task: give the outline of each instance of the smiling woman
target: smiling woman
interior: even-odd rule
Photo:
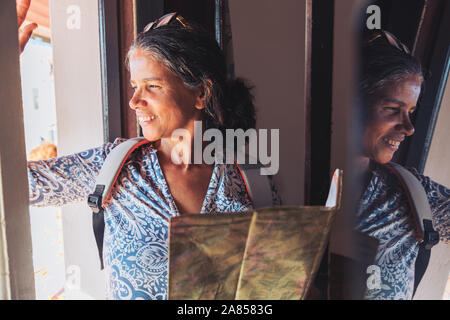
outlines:
[[[144,136],[150,141],[160,140],[161,138],[170,139],[173,131],[177,129],[185,129],[193,132],[194,126],[194,121],[203,121],[203,115],[201,111],[205,106],[204,99],[205,96],[200,88],[192,89],[184,85],[183,81],[168,69],[162,62],[150,57],[141,49],[136,49],[131,55],[129,59],[131,79],[131,85],[134,90],[134,94],[129,103],[131,108],[136,111],[136,115],[142,128]]]
[[[167,299],[169,220],[180,214],[236,212],[251,210],[254,206],[238,166],[234,164],[174,163],[171,158],[171,151],[179,141],[172,141],[172,132],[180,128],[189,131],[194,139],[194,121],[206,122],[206,129],[213,128],[220,130],[239,129],[246,130],[255,126],[255,109],[250,89],[243,80],[228,78],[224,57],[215,39],[202,30],[193,27],[175,13],[156,20],[138,36],[129,52],[128,59],[131,77],[130,82],[135,91],[128,105],[134,110],[142,127],[144,136],[150,143],[143,144],[132,153],[124,164],[107,200],[104,204],[104,223],[103,260],[105,265],[107,281],[107,297],[111,299]],[[35,206],[60,206],[71,203],[84,202],[95,187],[95,181],[110,151],[126,140],[118,140],[87,151],[54,159],[28,162],[28,174],[30,189],[30,203]],[[280,204],[273,188],[273,205]]]
[[[369,34],[369,39],[364,43],[362,54],[360,91],[362,100],[362,112],[364,116],[364,134],[362,138],[362,153],[359,162],[365,175],[365,187],[362,193],[357,214],[357,229],[379,241],[375,264],[380,269],[380,285],[367,290],[366,299],[412,299],[417,283],[415,265],[421,241],[406,194],[400,182],[384,165],[390,162],[401,144],[406,138],[414,134],[414,128],[410,117],[416,108],[423,83],[423,78],[421,66],[405,46],[389,33],[384,31],[377,31]],[[448,243],[450,239],[450,224],[448,219],[450,211],[450,190],[420,174],[413,168],[408,168],[421,183],[426,193],[431,210],[434,228],[439,232],[441,240]]]
[[[365,116],[365,132],[363,140],[363,147],[365,155],[369,158],[379,163],[388,163],[405,138],[414,134],[414,128],[410,118],[416,107],[421,91],[423,83],[422,69],[420,64],[409,52],[408,48],[402,44],[391,34],[385,31],[377,31],[369,34],[362,51],[361,78],[360,90],[365,106],[362,111]]]
[[[411,114],[415,111],[418,98],[421,90],[422,80],[419,75],[408,75],[403,81],[389,83],[377,92],[378,98],[369,109],[369,120],[365,130],[364,143],[364,149],[367,156],[379,163],[387,163],[391,161],[395,153],[405,138],[414,134],[414,128],[411,122]]]

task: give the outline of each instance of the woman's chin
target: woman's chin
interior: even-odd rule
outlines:
[[[381,164],[386,164],[392,161],[394,153],[384,153],[386,154],[378,155],[372,159],[375,162]]]
[[[143,135],[145,139],[151,142],[155,142],[161,140],[161,136],[156,134],[153,132],[149,132],[143,131]]]

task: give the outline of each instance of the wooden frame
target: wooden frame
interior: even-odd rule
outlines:
[[[101,55],[102,79],[102,88],[104,123],[104,132],[105,142],[112,142],[117,138],[122,136],[121,119],[121,78],[121,64],[123,64],[120,58],[119,25],[118,17],[119,11],[119,0],[99,0],[100,49]]]
[[[432,50],[431,58],[429,66],[425,76],[425,89],[419,103],[417,114],[415,121],[415,133],[411,138],[405,160],[405,165],[418,168],[419,172],[423,172],[430,147],[437,119],[439,112],[443,94],[446,84],[448,74],[450,70],[450,39],[448,36],[448,30],[450,30],[450,3],[445,1],[442,13],[441,22],[436,33],[436,40]]]
[[[334,0],[323,0],[319,1],[312,1],[312,29],[311,42],[312,50],[310,63],[311,65],[310,90],[309,125],[310,136],[309,143],[310,152],[307,161],[309,164],[309,190],[310,188],[309,196],[304,195],[311,205],[322,205],[326,200],[328,193],[331,170],[330,166],[331,138],[332,100],[333,51],[333,33],[334,11]],[[306,168],[305,177],[307,176],[308,168]]]
[[[2,25],[0,32],[0,41],[3,45],[0,51],[0,63],[2,72],[0,74],[0,100],[3,115],[0,119],[0,272],[0,299],[35,299],[34,276],[32,257],[31,228],[28,207],[29,199],[27,184],[26,161],[21,86],[17,29],[17,15],[14,1],[0,1],[0,18]]]

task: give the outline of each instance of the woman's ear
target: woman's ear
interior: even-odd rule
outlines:
[[[207,105],[206,105],[209,98],[211,94],[211,89],[213,84],[211,80],[207,79],[205,84],[202,85],[199,91],[195,105],[195,109],[201,110],[205,109]]]

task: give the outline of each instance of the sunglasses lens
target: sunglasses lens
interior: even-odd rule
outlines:
[[[155,24],[155,22],[153,22],[149,23],[144,29],[144,32],[147,32],[152,29]]]
[[[169,24],[177,14],[178,13],[169,13],[160,18],[158,22],[157,27],[160,27]]]
[[[176,19],[184,26],[182,27],[186,27],[187,25],[184,21],[184,19],[175,12],[173,12],[165,15],[158,19],[148,24],[144,29],[144,33],[156,28],[164,26],[169,24],[175,19]]]
[[[384,31],[385,36],[391,45],[404,52],[405,53],[410,54],[410,50],[393,35],[391,33]]]

